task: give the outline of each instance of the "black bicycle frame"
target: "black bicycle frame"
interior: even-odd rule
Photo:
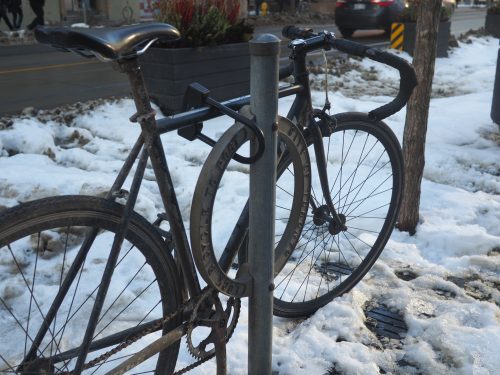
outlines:
[[[137,112],[131,117],[130,121],[139,123],[142,131],[120,171],[107,196],[111,200],[126,196],[127,201],[123,214],[97,294],[81,347],[58,355],[57,358],[71,358],[78,354],[77,362],[74,370],[77,374],[82,371],[88,353],[106,346],[121,342],[131,334],[131,329],[91,344],[97,322],[126,231],[139,191],[148,160],[150,159],[170,228],[177,259],[184,279],[184,284],[191,298],[200,295],[201,289],[186,232],[183,222],[160,136],[162,134],[188,127],[223,115],[217,108],[207,106],[156,120],[139,66],[137,58],[116,62],[120,71],[126,74],[129,80]],[[294,70],[295,84],[280,88],[278,98],[297,95],[287,116],[296,120],[310,118],[306,123],[314,138],[316,156],[318,160],[325,159],[321,131],[312,119],[312,105],[305,54],[294,59]],[[21,366],[36,357],[36,352],[52,323],[54,318],[89,250],[97,233],[94,229],[87,236],[79,251],[34,340]],[[224,106],[237,110],[250,103],[250,95],[222,102]],[[139,159],[129,194],[121,188],[137,159]],[[318,163],[318,171],[321,180],[327,181],[326,168],[326,161]],[[216,142],[200,133],[195,137],[212,146]],[[330,197],[328,187],[324,188],[322,183],[323,193]],[[317,208],[311,200],[312,209]],[[144,328],[140,326],[135,331]],[[335,212],[332,205],[331,212]]]

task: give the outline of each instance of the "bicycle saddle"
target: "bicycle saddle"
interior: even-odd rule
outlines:
[[[37,27],[35,31],[35,36],[38,42],[60,48],[79,51],[86,50],[96,53],[107,59],[115,60],[132,55],[136,52],[137,47],[155,39],[160,39],[166,41],[172,41],[178,39],[180,35],[179,31],[173,26],[163,23],[146,23],[116,28],[79,29],[64,27]]]

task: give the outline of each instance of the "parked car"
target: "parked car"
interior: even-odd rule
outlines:
[[[355,30],[362,29],[383,29],[388,34],[390,33],[391,25],[401,13],[407,4],[409,0],[337,0],[335,14],[335,22],[342,36],[348,38],[352,36]],[[450,14],[456,6],[456,0],[443,0],[443,7],[450,8]]]
[[[403,10],[405,6],[405,0],[337,0],[335,14],[335,22],[342,36],[347,38],[351,37],[355,30],[360,29],[384,29],[388,34],[392,24]]]

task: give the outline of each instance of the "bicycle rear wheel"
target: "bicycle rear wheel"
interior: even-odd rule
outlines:
[[[66,196],[43,199],[27,203],[2,212],[0,218],[0,373],[57,373],[72,371],[95,299],[109,251],[120,222],[123,206],[103,199],[81,196]],[[177,309],[181,303],[178,277],[171,255],[165,252],[162,238],[144,218],[133,212],[103,307],[86,362],[90,361],[118,345]],[[105,373],[154,340],[177,326],[180,319],[175,318],[122,351],[85,369],[83,373]],[[171,374],[175,367],[179,347],[176,343],[132,371]],[[44,323],[55,298],[67,279],[72,279],[71,286],[60,304],[56,304],[55,317]],[[77,259],[85,239],[95,237],[88,252],[80,263]],[[69,276],[74,269],[74,277]]]
[[[274,314],[283,317],[304,317],[310,315],[336,297],[346,293],[359,282],[372,266],[382,251],[392,232],[401,203],[403,180],[403,167],[401,151],[398,140],[388,126],[382,122],[373,122],[363,113],[345,113],[333,116],[337,122],[337,126],[330,135],[323,136],[330,191],[333,203],[340,217],[345,219],[346,231],[340,231],[323,217],[330,214],[323,198],[315,163],[315,158],[311,157],[313,165],[311,199],[306,221],[296,248],[283,268],[275,278]],[[314,155],[313,139],[306,129],[305,136],[311,155]]]

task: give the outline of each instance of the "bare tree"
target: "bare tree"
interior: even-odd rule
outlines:
[[[399,215],[397,227],[403,231],[407,231],[413,235],[416,231],[416,227],[418,223],[422,176],[425,163],[425,144],[431,92],[435,64],[438,29],[442,4],[442,0],[421,0],[418,5],[417,16],[417,31],[413,62],[419,84],[415,89],[408,103],[403,142],[403,155],[406,175],[402,206]]]

